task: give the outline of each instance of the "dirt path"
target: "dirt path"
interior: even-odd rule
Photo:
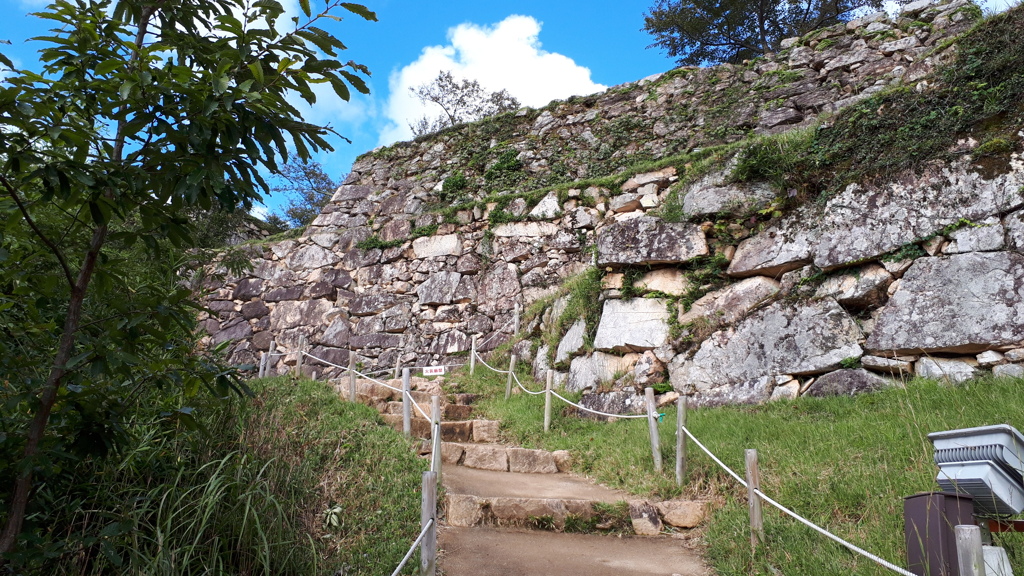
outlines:
[[[680,540],[666,537],[652,538],[573,534],[482,527],[468,528],[444,527],[440,533],[441,567],[445,576],[628,576],[655,575],[706,576],[710,574],[694,551],[685,548]]]

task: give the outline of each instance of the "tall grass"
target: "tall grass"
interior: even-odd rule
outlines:
[[[419,489],[424,463],[414,455],[408,440],[381,423],[377,412],[365,406],[343,402],[324,383],[276,378],[251,383],[256,396],[211,406],[197,417],[207,432],[172,430],[155,423],[139,427],[130,448],[104,461],[84,462],[39,491],[40,506],[30,521],[48,526],[39,541],[25,542],[13,564],[23,574],[141,574],[159,576],[203,574],[271,575],[370,574],[391,573],[419,531]]]
[[[694,410],[688,416],[689,429],[729,466],[743,475],[743,449],[758,448],[763,490],[782,504],[853,543],[900,565],[906,562],[903,537],[903,497],[937,489],[929,432],[1002,423],[1024,428],[1024,380],[987,378],[955,386],[919,379],[881,392],[849,398],[802,398],[763,405]],[[666,498],[678,496],[708,500],[714,511],[704,530],[708,559],[720,575],[812,574],[817,575],[882,575],[890,572],[817,534],[765,505],[766,543],[751,554],[745,490],[690,443],[687,480],[682,490],[673,481],[675,408],[667,408],[660,429],[666,473],[654,473],[645,420],[623,420],[609,424],[579,419],[556,399],[551,433],[543,434],[543,397],[520,394],[505,402],[502,378],[486,373],[460,382],[463,388],[483,394],[479,404],[486,416],[502,419],[505,439],[532,447],[571,450],[576,470],[609,485],[640,495]],[[1024,536],[996,534],[1018,571],[1024,570]]]

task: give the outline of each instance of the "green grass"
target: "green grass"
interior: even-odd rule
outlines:
[[[864,549],[898,564],[906,565],[903,537],[902,497],[936,489],[932,449],[926,435],[934,431],[1003,423],[1024,427],[1024,380],[987,378],[954,387],[915,379],[904,386],[853,398],[801,399],[756,406],[692,410],[688,418],[690,430],[727,464],[742,475],[744,449],[758,448],[763,490],[779,502]],[[673,480],[675,408],[668,408],[660,429],[666,473],[653,472],[645,419],[603,423],[581,420],[571,415],[556,398],[551,433],[543,434],[543,397],[520,394],[506,402],[503,397],[504,379],[484,369],[473,379],[461,378],[463,388],[483,394],[478,406],[487,417],[501,419],[504,438],[528,447],[571,450],[576,470],[609,485],[640,495],[666,498],[680,496],[710,500],[715,510],[704,531],[709,561],[720,575],[803,574],[826,575],[882,575],[890,572],[850,552],[765,505],[766,544],[755,555],[751,555],[745,491],[690,443],[688,480],[680,491]],[[1024,560],[1024,536],[996,534],[997,544],[1005,546],[1019,571]],[[523,373],[519,377],[534,390],[541,388]]]
[[[374,409],[341,401],[325,383],[281,378],[250,382],[255,397],[211,404],[197,411],[197,421],[208,432],[178,430],[159,423],[142,424],[134,430],[135,438],[116,458],[82,462],[38,491],[39,507],[28,521],[42,526],[36,541],[24,543],[13,560],[14,573],[186,575],[190,574],[303,575],[343,573],[349,575],[391,573],[419,531],[420,485],[425,462],[414,455],[408,440],[383,424]]]

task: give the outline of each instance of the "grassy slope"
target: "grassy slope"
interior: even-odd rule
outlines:
[[[922,380],[910,381],[906,386],[854,398],[802,399],[753,407],[731,407],[691,411],[688,428],[728,465],[742,474],[744,448],[759,449],[763,490],[781,503],[869,551],[900,564],[905,564],[901,497],[935,489],[931,444],[925,436],[934,431],[1001,423],[1024,427],[1024,380],[986,379],[953,387]],[[645,420],[625,420],[613,423],[586,422],[567,414],[556,398],[552,431],[543,435],[543,397],[520,394],[504,401],[504,380],[482,369],[474,379],[461,378],[462,388],[483,393],[479,408],[491,417],[501,418],[506,439],[528,446],[571,450],[577,460],[576,469],[608,484],[641,495],[671,497],[681,493],[673,484],[675,409],[668,409],[661,428],[666,473],[653,473]],[[767,543],[754,557],[750,553],[745,491],[690,443],[691,462],[683,495],[713,500],[717,508],[705,531],[709,560],[721,575],[771,574],[864,575],[890,572],[841,548],[771,508],[765,507]],[[1024,540],[1019,536],[1003,537],[1017,570],[1024,569]]]

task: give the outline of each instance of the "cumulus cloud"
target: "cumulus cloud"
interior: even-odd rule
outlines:
[[[448,30],[448,45],[426,47],[416,61],[392,73],[389,82],[390,95],[384,111],[389,122],[379,137],[382,145],[413,136],[407,124],[425,115],[435,116],[441,110],[423,105],[410,92],[410,88],[430,82],[442,71],[451,71],[455,77],[477,80],[483,87],[491,91],[505,89],[527,106],[540,107],[555,99],[601,91],[607,88],[592,81],[590,69],[576,64],[569,56],[543,51],[539,37],[542,24],[531,16],[511,15],[495,25],[485,26],[469,23],[462,24]]]

